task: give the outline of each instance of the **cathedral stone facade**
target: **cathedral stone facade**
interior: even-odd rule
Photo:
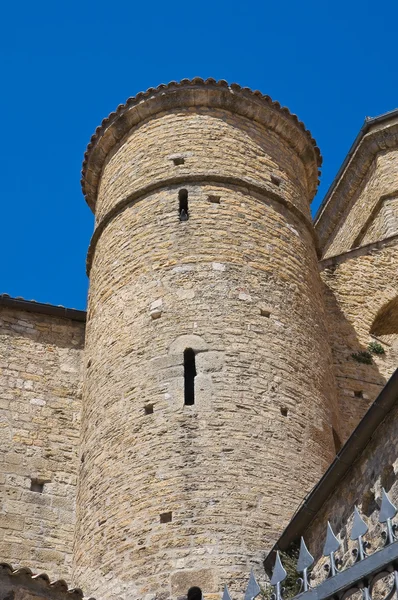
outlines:
[[[398,356],[398,111],[366,121],[313,222],[309,206],[317,188],[321,158],[313,138],[297,118],[267,96],[236,85],[196,78],[151,89],[120,106],[97,129],[87,149],[83,169],[83,192],[95,215],[95,229],[88,252],[87,267],[90,284],[87,313],[0,296],[0,491],[0,561],[47,572],[51,579],[64,578],[100,600],[177,599],[193,585],[200,586],[206,597],[218,597],[225,583],[234,594],[244,587],[251,567],[262,578],[264,560],[303,499],[316,484],[394,372]],[[4,571],[4,581],[18,575],[8,566]],[[43,595],[55,589],[45,585]]]

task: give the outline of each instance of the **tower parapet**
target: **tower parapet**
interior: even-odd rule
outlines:
[[[304,490],[312,487],[332,458],[335,402],[315,244],[309,208],[317,184],[320,155],[311,137],[297,118],[262,94],[221,82],[196,79],[153,89],[128,101],[99,127],[89,146],[84,165],[83,188],[96,217],[96,228],[89,250],[90,287],[86,337],[86,366],[74,576],[81,586],[107,599],[178,597],[195,584],[208,593],[219,592],[223,584],[244,585],[250,558],[259,567],[263,553],[288,521]]]

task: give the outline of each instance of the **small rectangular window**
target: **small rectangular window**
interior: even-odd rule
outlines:
[[[45,482],[41,480],[35,478],[31,478],[31,482],[30,489],[31,491],[39,493],[43,493],[44,489],[44,484]]]
[[[170,511],[171,512],[167,512],[160,514],[160,523],[168,523],[172,521],[172,512]]]
[[[282,179],[281,178],[277,176],[272,174],[270,178],[271,178],[271,182],[278,187],[280,187],[281,183],[282,183]]]

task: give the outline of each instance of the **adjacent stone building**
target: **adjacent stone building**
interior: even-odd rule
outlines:
[[[316,191],[321,159],[313,138],[297,118],[268,97],[239,86],[197,78],[154,88],[129,100],[100,125],[89,144],[83,167],[83,191],[95,215],[95,229],[88,253],[89,296],[87,313],[0,296],[0,446],[0,561],[47,572],[54,579],[65,578],[101,600],[176,598],[198,584],[207,597],[219,594],[226,582],[234,593],[245,585],[250,568],[261,574],[264,556],[274,545],[299,504],[322,475],[397,367],[398,339],[398,192],[395,174],[398,169],[398,112],[367,120],[312,224],[309,205]],[[3,577],[13,578],[15,571],[6,566]]]

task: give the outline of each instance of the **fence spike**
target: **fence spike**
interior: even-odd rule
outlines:
[[[323,555],[325,556],[329,556],[340,548],[340,543],[338,539],[335,535],[333,531],[329,521],[328,520],[327,530],[327,534],[325,544],[323,550]]]
[[[276,589],[272,597],[275,600],[283,600],[282,595],[282,591],[281,584],[283,580],[287,577],[287,573],[282,564],[280,559],[279,552],[276,553],[276,558],[272,576],[270,583]]]
[[[359,512],[357,507],[355,505],[354,511],[354,515],[352,529],[350,537],[351,540],[357,540],[368,532],[368,527],[362,518]]]
[[[391,544],[396,538],[395,534],[395,530],[391,520],[394,518],[397,513],[397,509],[393,503],[390,500],[383,486],[382,488],[382,501],[379,515],[379,519],[380,523],[386,523],[387,526],[386,541],[387,544]]]
[[[227,585],[225,585],[223,593],[222,600],[231,600],[231,595],[230,597],[229,591]]]
[[[308,569],[314,562],[314,558],[310,553],[307,548],[303,537],[301,537],[300,550],[296,569],[299,573],[303,573],[304,569]]]
[[[253,572],[253,570],[251,570],[250,576],[247,588],[245,593],[244,600],[252,600],[258,596],[261,592],[261,589],[257,582]]]
[[[384,488],[382,488],[382,499],[380,511],[379,516],[379,523],[385,523],[389,519],[394,518],[397,513],[397,509],[394,505],[390,500]]]
[[[355,505],[354,510],[354,515],[352,529],[350,537],[351,540],[356,540],[358,543],[358,550],[353,550],[354,556],[356,556],[357,560],[363,560],[366,555],[365,547],[366,549],[366,542],[364,543],[362,538],[368,531],[368,526],[362,518],[359,512],[357,507]]]
[[[337,568],[335,559],[334,554],[340,547],[340,543],[334,533],[332,529],[329,521],[328,520],[327,530],[327,534],[325,544],[323,550],[323,555],[328,556],[330,560],[329,573],[332,576],[336,575],[337,571]]]
[[[271,580],[270,583],[271,585],[275,585],[279,584],[287,577],[287,573],[283,566],[281,561],[280,558],[279,552],[276,553],[276,558],[274,567]]]
[[[296,566],[297,571],[303,575],[302,580],[302,584],[304,591],[308,591],[309,586],[308,577],[308,569],[314,562],[314,558],[310,553],[307,548],[303,537],[301,537],[299,557],[298,556],[297,568]]]

